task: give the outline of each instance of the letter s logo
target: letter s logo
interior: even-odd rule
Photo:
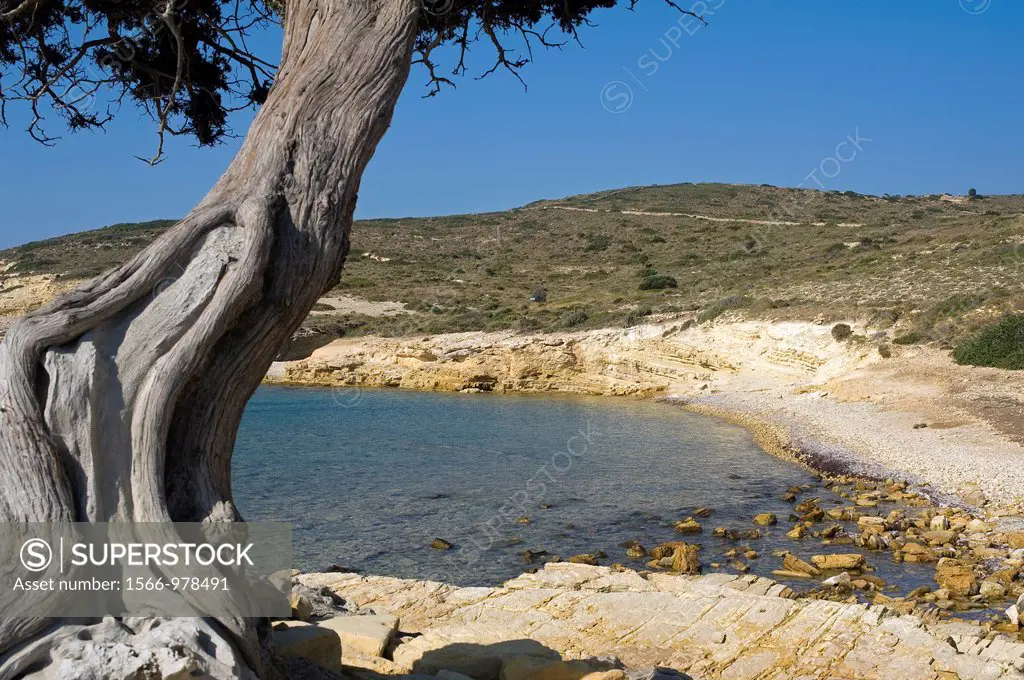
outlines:
[[[35,538],[27,540],[23,545],[20,552],[21,562],[26,569],[32,572],[41,572],[48,568],[53,558],[53,553],[52,549],[48,543],[42,539]]]

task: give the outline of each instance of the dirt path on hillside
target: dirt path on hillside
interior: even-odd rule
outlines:
[[[597,213],[610,213],[631,216],[670,217],[683,217],[705,221],[720,223],[739,223],[763,226],[826,226],[827,222],[818,222],[808,223],[792,221],[767,220],[744,218],[730,218],[716,217],[698,214],[670,212],[658,212],[631,210],[614,210],[555,205],[557,206],[541,206],[533,209],[546,210],[550,209],[574,212]],[[862,223],[839,223],[838,227],[863,227]]]

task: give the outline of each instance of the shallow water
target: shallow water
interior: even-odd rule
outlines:
[[[234,494],[247,520],[293,521],[296,567],[319,571],[333,564],[356,571],[411,578],[434,578],[464,585],[495,585],[526,570],[521,552],[544,550],[563,557],[602,550],[609,556],[602,563],[620,562],[643,569],[643,561],[628,561],[622,543],[635,539],[650,548],[664,541],[701,542],[703,563],[725,562],[724,551],[747,544],[761,554],[749,562],[752,572],[767,576],[782,563],[770,552],[783,547],[805,558],[825,552],[858,552],[852,545],[824,547],[818,539],[786,539],[792,505],[779,499],[787,487],[815,482],[807,470],[765,454],[742,428],[667,404],[621,399],[538,396],[463,395],[377,390],[263,388],[251,400],[239,434],[234,463]],[[865,553],[876,574],[903,591],[933,582],[929,565],[894,565],[885,552]],[[710,536],[713,526],[752,530],[753,515],[775,511],[780,521],[759,540],[735,542]],[[703,505],[713,509],[701,535],[679,537],[672,525]],[[442,552],[429,547],[435,536],[451,541],[457,548]],[[819,495],[825,508],[837,498],[821,487],[800,498]],[[797,580],[789,584],[805,588],[812,583]],[[880,515],[896,506],[882,504]]]

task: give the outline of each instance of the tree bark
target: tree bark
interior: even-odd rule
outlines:
[[[300,325],[318,298],[337,283],[349,246],[349,235],[361,174],[387,128],[409,71],[418,14],[417,0],[289,0],[284,48],[279,76],[232,165],[193,212],[129,262],[18,321],[0,347],[0,522],[106,521],[241,521],[231,491],[230,460],[243,409],[282,345]],[[18,675],[30,656],[37,665],[54,658],[55,640],[65,638],[68,627],[105,624],[24,618],[0,623],[0,679]],[[267,671],[266,633],[257,620],[215,622],[248,666],[261,675]],[[129,631],[147,628],[136,621]]]

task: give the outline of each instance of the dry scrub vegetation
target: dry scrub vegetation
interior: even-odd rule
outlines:
[[[835,321],[864,317],[880,327],[897,327],[901,343],[936,341],[950,347],[1005,313],[1024,308],[1024,196],[962,197],[937,196],[883,197],[746,185],[685,184],[624,189],[540,202],[510,211],[445,217],[364,220],[354,226],[352,251],[337,292],[370,300],[403,302],[412,313],[383,316],[331,312],[322,307],[308,325],[329,333],[397,335],[495,329],[545,330],[633,325],[646,319],[695,312],[702,323],[726,314]],[[21,246],[0,253],[7,266],[0,293],[17,285],[20,274],[56,274],[72,280],[94,275],[134,254],[171,224],[165,221],[122,225]],[[548,293],[543,304],[528,301],[542,289]]]

